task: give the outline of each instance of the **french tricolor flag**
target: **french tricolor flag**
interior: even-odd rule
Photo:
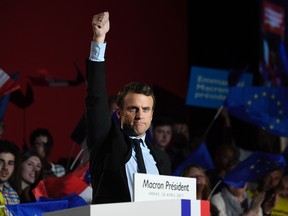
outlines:
[[[19,89],[20,89],[20,85],[11,78],[8,74],[3,71],[5,70],[0,69],[0,97],[4,97],[3,96],[15,91]]]
[[[73,172],[61,177],[50,177],[42,179],[38,184],[33,190],[33,193],[36,199],[40,197],[42,197],[59,198],[70,194],[75,193],[84,199],[87,203],[91,203],[92,201],[92,187],[89,185],[84,181],[84,175],[87,169],[86,165],[82,169],[76,170]]]

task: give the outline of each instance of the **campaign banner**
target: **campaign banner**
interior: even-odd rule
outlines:
[[[186,177],[180,177],[161,175],[156,175],[136,173],[134,175],[134,197],[133,202],[143,201],[160,200],[183,199],[196,200],[196,178]]]
[[[201,67],[192,67],[190,73],[190,78],[189,82],[187,95],[186,100],[186,105],[203,107],[210,108],[219,108],[223,103],[227,96],[229,91],[228,84],[228,78],[229,74],[231,75],[228,70],[216,69]],[[236,86],[240,87],[247,86],[251,86],[253,77],[252,74],[247,73],[243,73],[237,82]]]

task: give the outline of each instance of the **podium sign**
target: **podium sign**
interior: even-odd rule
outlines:
[[[163,200],[180,199],[196,200],[196,179],[188,177],[181,177],[161,175],[156,175],[146,174],[134,173],[134,195],[133,200],[134,202],[143,201]]]
[[[122,215],[129,216],[148,216],[157,216],[161,215],[168,216],[210,216],[210,205],[209,201],[195,200],[179,200],[175,199],[173,200],[145,201],[141,202],[132,202],[122,203],[90,205],[88,206],[78,207],[65,210],[58,211],[47,213],[42,214],[42,216],[80,216],[113,216],[117,215],[122,216]]]

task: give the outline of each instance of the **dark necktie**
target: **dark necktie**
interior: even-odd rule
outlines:
[[[146,173],[146,170],[144,161],[141,148],[140,146],[141,144],[141,139],[132,139],[132,143],[134,144],[135,153],[138,166],[138,172],[141,173]]]

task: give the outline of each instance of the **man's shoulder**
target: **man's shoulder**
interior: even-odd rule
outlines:
[[[15,191],[11,186],[7,180],[6,182],[4,182],[2,190],[13,191]]]
[[[7,181],[3,183],[2,193],[4,197],[6,205],[7,204],[16,204],[20,203],[20,201],[19,197],[17,193],[10,185]]]
[[[66,171],[63,165],[59,164],[55,164],[51,162],[50,163],[52,172],[56,175],[54,176],[60,177],[66,174]]]

